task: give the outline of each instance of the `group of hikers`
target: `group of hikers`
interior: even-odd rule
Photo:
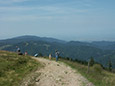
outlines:
[[[59,55],[59,53],[56,49],[55,54],[56,61],[58,61]],[[52,54],[49,54],[49,58],[51,61],[52,55]]]
[[[59,55],[59,53],[56,49],[55,54],[56,61],[58,61]],[[17,48],[16,46],[18,55],[23,55],[23,54],[18,46]],[[52,54],[49,54],[49,58],[51,61],[52,55]],[[26,56],[28,54],[26,50],[24,54]],[[36,57],[38,57],[38,54],[33,55]]]

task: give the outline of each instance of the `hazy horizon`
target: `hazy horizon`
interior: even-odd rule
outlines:
[[[0,41],[3,40],[11,39],[19,37],[28,36],[33,36],[42,38],[46,37],[44,38],[51,38],[64,41],[68,42],[73,41],[88,42],[90,43],[91,42],[99,42],[103,41],[108,42],[115,42],[115,41],[110,41],[112,40],[108,41],[110,40],[66,40],[53,37],[43,36],[30,35],[22,35],[20,36],[10,37],[8,38],[0,39]]]
[[[115,9],[115,4],[114,6],[115,1],[113,0],[0,0],[0,40],[4,39],[11,38],[19,36],[27,35],[31,35],[43,37],[50,37],[67,41],[72,41],[70,40],[79,41],[115,41]]]

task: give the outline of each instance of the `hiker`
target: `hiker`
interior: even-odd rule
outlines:
[[[49,56],[49,60],[51,60],[52,55],[50,53]]]
[[[22,54],[20,48],[16,46],[17,47],[17,51],[18,55],[23,55],[23,52]]]
[[[18,54],[20,52],[20,48],[18,46],[17,50]]]
[[[59,53],[56,49],[55,55],[56,57],[56,61],[58,61]]]
[[[26,50],[25,55],[26,56],[28,54]]]
[[[17,47],[17,51],[18,55],[22,55],[21,51],[19,47]]]

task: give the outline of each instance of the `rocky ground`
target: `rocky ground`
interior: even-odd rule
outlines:
[[[24,84],[22,85],[29,86],[27,85],[32,86],[94,86],[93,84],[86,79],[80,74],[68,66],[62,63],[46,59],[42,58],[34,58],[40,62],[41,62],[45,65],[44,66],[41,70],[35,71],[35,73],[31,76],[34,76],[32,80],[27,80],[29,81]],[[38,77],[36,76],[39,75]]]

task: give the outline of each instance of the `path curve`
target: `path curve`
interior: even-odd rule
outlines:
[[[68,66],[63,63],[61,63],[50,60],[42,58],[37,58],[35,59],[43,63],[45,66],[44,68],[36,72],[40,73],[42,74],[38,77],[36,83],[35,81],[35,86],[95,86],[91,83],[80,74]]]

